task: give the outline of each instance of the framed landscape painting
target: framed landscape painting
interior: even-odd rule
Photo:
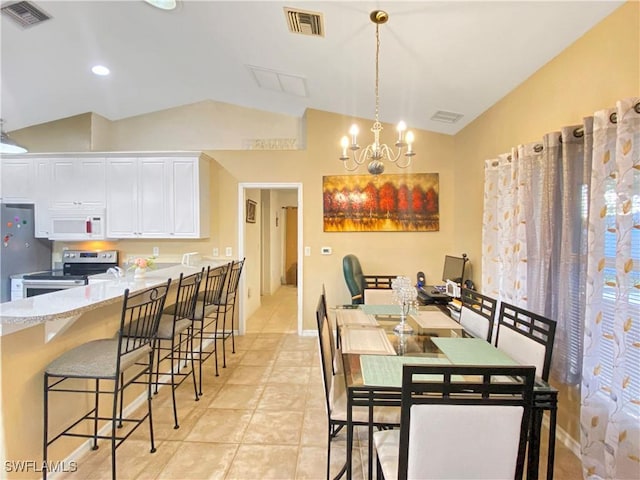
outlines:
[[[439,231],[439,177],[437,173],[419,173],[417,174],[385,174],[377,176],[359,175],[323,176],[323,223],[325,232],[378,232],[383,231],[396,232]]]

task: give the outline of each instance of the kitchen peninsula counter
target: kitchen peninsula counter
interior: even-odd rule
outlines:
[[[77,317],[88,311],[117,302],[121,302],[126,288],[132,292],[164,283],[171,277],[173,283],[178,280],[181,274],[188,275],[195,273],[208,266],[214,267],[228,263],[220,260],[204,260],[193,266],[186,266],[181,264],[161,269],[148,269],[144,279],[138,280],[133,278],[133,272],[128,272],[125,276],[118,278],[111,274],[99,274],[91,277],[91,284],[74,288],[61,290],[51,293],[17,300],[0,304],[0,335],[46,322]]]
[[[173,303],[180,274],[193,274],[208,266],[217,266],[228,262],[217,260],[204,260],[192,266],[179,265],[148,270],[144,280],[134,282],[132,272],[119,279],[107,274],[90,277],[93,284],[0,304],[0,319],[3,332],[0,338],[0,425],[0,465],[11,465],[31,461],[41,465],[43,425],[43,372],[47,365],[62,354],[83,343],[102,338],[112,338],[119,327],[122,308],[123,295],[126,288],[135,291],[166,282],[168,278],[172,278],[172,287],[167,298],[168,303]],[[50,409],[50,432],[59,432],[78,411],[86,411],[93,402],[91,395],[60,395],[51,396]],[[52,460],[73,460],[72,455],[88,451],[90,444],[83,439],[64,437],[57,442],[51,452]],[[41,472],[37,470],[6,471],[0,477],[11,479],[30,479],[41,478]],[[144,398],[145,388],[141,385],[133,389],[127,403]],[[109,448],[108,442],[99,442],[104,448]]]

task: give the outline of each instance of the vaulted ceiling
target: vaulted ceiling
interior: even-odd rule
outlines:
[[[296,116],[311,108],[366,118],[374,118],[375,28],[368,15],[378,7],[389,12],[389,22],[380,27],[380,120],[394,123],[402,119],[410,126],[453,135],[567,47],[624,2],[616,1],[323,1],[179,1],[175,11],[161,11],[142,1],[59,1],[37,0],[32,2],[52,18],[24,29],[3,13],[1,21],[1,82],[0,113],[9,131],[91,111],[114,120],[206,100],[211,100]],[[324,35],[312,36],[289,32],[284,7],[320,13]],[[456,124],[431,119],[437,111],[463,115]],[[111,75],[102,78],[91,74],[91,67],[98,63],[110,67]]]

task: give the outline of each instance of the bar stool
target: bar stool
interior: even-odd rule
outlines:
[[[188,276],[180,275],[176,296],[175,304],[169,306],[163,311],[156,336],[154,350],[156,355],[155,376],[155,393],[158,394],[158,385],[172,385],[172,398],[174,418],[174,429],[179,429],[175,391],[189,375],[192,377],[195,397],[195,401],[199,400],[195,373],[194,358],[194,315],[197,298],[204,272],[204,267],[201,271]],[[160,381],[160,366],[163,361],[168,361],[170,365],[170,381],[166,382]],[[191,364],[190,373],[180,372],[180,363],[184,360],[185,366],[189,360]]]
[[[223,368],[226,368],[226,350],[225,346],[226,340],[230,337],[232,341],[232,353],[235,353],[235,337],[233,325],[235,314],[235,309],[238,287],[245,259],[244,258],[240,261],[236,261],[232,262],[228,276],[227,286],[223,291],[218,302],[215,303],[218,309],[218,314],[223,313],[223,323],[222,332],[219,332],[218,337],[222,339],[223,361]],[[231,323],[231,329],[227,330],[226,325],[228,313],[230,313]]]
[[[111,443],[112,479],[116,480],[116,448],[148,418],[150,435],[151,453],[155,452],[152,416],[152,403],[153,343],[159,324],[171,279],[164,284],[133,293],[125,289],[119,330],[117,335],[111,338],[94,340],[76,347],[60,356],[49,364],[44,370],[44,423],[43,446],[43,480],[47,477],[48,448],[52,443],[64,436],[92,438],[94,450],[98,448],[98,439],[108,439]],[[49,439],[49,392],[93,394],[94,404],[92,409],[81,416],[59,434]],[[146,375],[147,395],[147,412],[138,418],[122,418],[122,408],[118,411],[118,397],[122,391]],[[99,398],[101,394],[110,395],[112,399],[112,413],[110,417],[99,416]],[[101,420],[110,422],[110,435],[98,435]],[[133,427],[116,436],[116,425],[125,422]],[[91,382],[83,382],[84,388],[77,386],[77,380],[94,380],[94,388],[90,388]],[[89,434],[77,427],[90,421]],[[101,389],[100,384],[102,380],[111,382],[110,387]],[[125,371],[130,372],[127,381],[123,381]]]
[[[218,305],[227,281],[231,265],[231,262],[224,265],[207,269],[204,286],[203,290],[199,293],[194,314],[194,336],[199,336],[199,361],[200,365],[199,376],[199,395],[202,395],[202,365],[210,356],[215,354],[215,375],[219,377],[217,347],[218,329]]]

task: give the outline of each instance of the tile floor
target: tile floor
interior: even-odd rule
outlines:
[[[163,388],[154,400],[154,419],[157,453],[149,454],[148,430],[143,426],[118,448],[118,479],[236,479],[241,480],[284,479],[325,479],[326,464],[326,417],[316,337],[297,337],[296,316],[296,288],[282,286],[275,295],[262,298],[262,307],[248,320],[247,334],[236,339],[236,354],[228,354],[227,369],[221,369],[219,378],[214,376],[213,358],[205,364],[203,394],[198,402],[194,401],[192,387],[187,381],[177,390],[180,428],[174,431],[169,388]],[[57,476],[67,479],[95,479],[110,478],[109,445],[104,443],[99,450],[89,452],[79,459],[77,473]],[[564,447],[558,446],[555,480],[582,478],[578,459]],[[345,434],[341,433],[332,443],[332,475],[338,472],[344,462]],[[357,440],[355,479],[364,478],[360,460],[366,457],[366,431],[360,429]]]

